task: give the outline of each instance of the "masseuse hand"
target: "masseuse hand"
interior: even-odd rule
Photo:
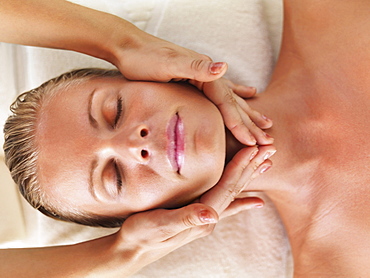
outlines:
[[[251,146],[258,144],[259,145],[269,145],[273,143],[274,139],[268,134],[261,129],[266,129],[271,128],[272,122],[268,117],[250,108],[244,98],[252,98],[256,93],[256,88],[235,84],[229,80],[224,78],[219,79],[211,82],[202,82],[191,80],[190,83],[195,86],[205,94],[218,108],[222,115],[225,124],[237,140],[246,145]]]
[[[248,189],[248,185],[251,181],[271,168],[272,163],[269,159],[276,151],[275,147],[271,145],[267,146],[258,147],[251,147],[245,148],[239,151],[228,164],[225,169],[223,175],[217,185],[207,192],[200,198],[200,202],[212,207],[220,215],[229,215],[230,208],[235,207],[232,211],[239,208],[240,204],[248,203],[250,199],[249,198],[237,199],[239,194]],[[261,205],[264,203],[260,203],[256,200],[255,206]]]
[[[224,119],[225,124],[237,139],[242,143],[246,145],[252,146],[256,144],[263,145],[272,144],[274,139],[260,129],[269,129],[272,125],[272,121],[265,116],[251,109],[243,98],[250,98],[254,96],[256,92],[255,88],[237,85],[226,79],[220,78],[226,71],[227,67],[226,63],[214,63],[209,57],[152,36],[140,30],[133,26],[130,26],[130,32],[136,38],[135,43],[129,44],[124,44],[125,47],[120,47],[116,44],[115,58],[113,62],[127,78],[135,80],[180,81],[185,79],[202,91],[213,102],[217,105]]]
[[[232,215],[244,210],[261,207],[263,206],[263,201],[256,197],[251,197],[240,199],[236,199],[239,193],[248,186],[249,182],[271,166],[271,162],[268,158],[274,154],[275,150],[273,146],[260,147],[258,152],[257,147],[250,147],[243,149],[238,153],[227,166],[221,179],[218,184],[200,198],[197,202],[181,208],[172,210],[160,209],[139,213],[131,216],[125,221],[120,231],[114,235],[117,239],[117,244],[120,244],[125,251],[123,254],[129,254],[130,258],[125,261],[132,261],[131,267],[126,267],[127,272],[126,275],[130,275],[134,273],[150,263],[155,261],[176,249],[196,239],[210,234],[219,219]]]

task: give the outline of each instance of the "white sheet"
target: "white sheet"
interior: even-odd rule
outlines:
[[[282,4],[280,0],[218,0],[210,1],[188,0],[128,0],[124,1],[108,0],[76,0],[75,2],[118,15],[131,21],[141,28],[153,34],[208,55],[217,61],[227,61],[229,65],[228,78],[238,82],[257,87],[260,92],[267,85],[279,48],[281,30]],[[283,226],[272,204],[268,200],[265,208],[242,213],[221,221],[212,235],[194,242],[174,252],[140,271],[135,277],[280,277],[292,277],[292,263],[289,246]],[[0,110],[0,119],[2,123],[7,115],[7,107],[16,94],[32,88],[46,80],[70,69],[91,66],[99,66],[112,67],[108,63],[80,54],[64,51],[0,44]],[[112,232],[112,230],[82,227],[78,225],[58,222],[43,216],[23,201],[16,202],[17,196],[12,189],[5,193],[4,184],[12,184],[1,175],[1,195],[14,196],[13,201],[2,204],[10,211],[14,211],[14,217],[2,218],[2,231],[0,239],[4,246],[38,246],[76,242]],[[5,227],[19,233],[8,239],[3,235],[8,233]],[[23,213],[24,223],[20,219],[19,212]]]

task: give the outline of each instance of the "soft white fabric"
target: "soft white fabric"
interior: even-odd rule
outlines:
[[[131,21],[141,28],[153,34],[210,56],[216,61],[227,61],[229,65],[228,77],[234,81],[257,87],[260,92],[266,87],[279,49],[281,30],[282,4],[280,0],[215,0],[211,1],[187,0],[127,0],[123,1],[109,0],[75,0],[74,2],[115,14]],[[282,224],[272,204],[265,198],[267,205],[262,209],[245,212],[221,221],[217,226],[212,235],[198,240],[173,252],[164,258],[148,266],[138,273],[134,277],[279,277],[292,277],[292,263],[289,244]],[[0,110],[0,119],[3,124],[7,115],[7,108],[16,94],[37,86],[46,80],[71,69],[92,66],[113,67],[106,62],[80,54],[64,51],[0,44]],[[11,217],[1,217],[0,243],[4,246],[38,246],[76,242],[109,233],[114,230],[82,227],[78,225],[58,222],[42,215],[30,207],[23,199],[18,197],[8,178],[1,174],[1,195],[11,196],[3,204],[2,215],[4,211],[13,212]],[[9,229],[17,233],[9,237]]]

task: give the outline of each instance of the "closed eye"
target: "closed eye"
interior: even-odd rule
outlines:
[[[122,176],[117,162],[115,159],[114,163],[114,167],[116,176],[116,186],[118,190],[118,192],[120,192],[122,187]]]
[[[123,98],[119,97],[117,99],[117,105],[116,112],[117,110],[116,115],[114,121],[113,128],[116,128],[118,122],[122,114],[122,99]]]

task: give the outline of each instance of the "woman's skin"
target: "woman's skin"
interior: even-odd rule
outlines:
[[[274,126],[270,131],[278,151],[273,160],[275,168],[248,186],[249,190],[264,190],[274,203],[280,214],[287,230],[293,252],[295,277],[367,277],[370,272],[370,206],[369,199],[370,183],[369,166],[370,132],[367,126],[370,115],[370,100],[369,96],[370,80],[368,76],[370,69],[370,35],[370,1],[284,1],[284,33],[280,56],[271,81],[266,91],[248,102],[252,107],[265,113],[274,120]]]

